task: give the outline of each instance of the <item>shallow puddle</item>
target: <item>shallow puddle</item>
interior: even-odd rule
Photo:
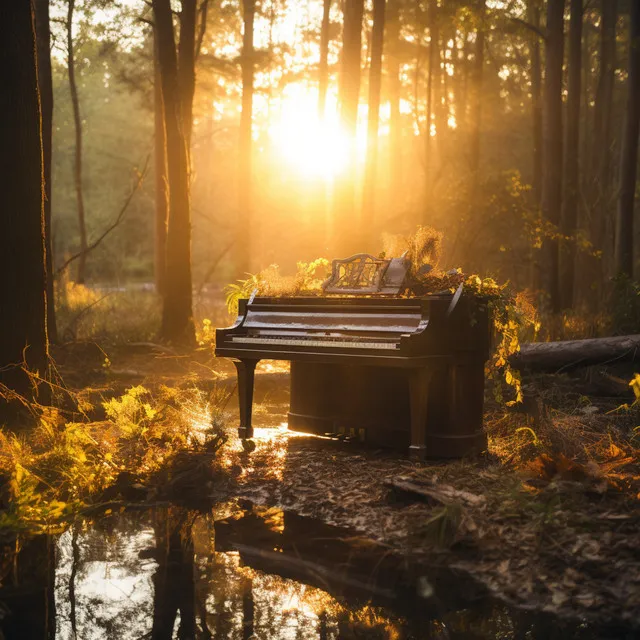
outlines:
[[[482,589],[464,577],[445,570],[417,569],[380,547],[349,532],[289,512],[235,502],[215,506],[206,513],[189,511],[175,506],[108,514],[96,522],[82,521],[59,536],[31,538],[20,545],[6,545],[2,557],[2,588],[0,592],[0,627],[6,639],[159,639],[340,639],[363,638],[398,640],[402,639],[587,638],[605,637],[583,627],[562,627],[550,618],[515,612],[491,600]]]

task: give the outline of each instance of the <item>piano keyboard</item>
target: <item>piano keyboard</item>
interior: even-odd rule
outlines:
[[[235,343],[255,344],[266,345],[270,344],[284,346],[328,347],[378,349],[396,350],[398,345],[394,342],[353,341],[340,339],[327,339],[323,340],[300,338],[274,338],[260,337],[234,336],[231,340]]]

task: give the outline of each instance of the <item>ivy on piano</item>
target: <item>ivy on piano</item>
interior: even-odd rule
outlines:
[[[504,382],[511,391],[505,405],[511,406],[523,400],[520,372],[511,367],[509,358],[520,351],[520,338],[526,334],[535,336],[541,327],[536,309],[525,293],[514,294],[506,284],[500,284],[491,278],[481,278],[476,275],[470,275],[464,281],[465,295],[475,295],[485,300],[489,308],[495,334],[495,348],[487,367],[487,377],[494,381],[494,397],[501,403],[505,403]]]

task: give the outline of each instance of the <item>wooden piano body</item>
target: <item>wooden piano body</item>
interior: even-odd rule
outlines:
[[[482,425],[484,382],[484,367],[490,349],[490,326],[486,305],[473,298],[462,297],[458,302],[450,293],[419,298],[383,297],[311,297],[277,298],[259,297],[240,301],[238,318],[234,326],[216,331],[216,355],[232,358],[237,368],[240,410],[240,438],[252,438],[251,413],[255,365],[260,359],[291,360],[291,391],[289,425],[291,429],[320,434],[347,434],[374,445],[408,448],[413,457],[458,457],[480,452],[487,447]]]

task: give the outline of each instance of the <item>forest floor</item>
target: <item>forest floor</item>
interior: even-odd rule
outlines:
[[[280,363],[260,362],[256,382],[255,415],[256,451],[245,453],[233,431],[237,425],[234,369],[230,362],[212,359],[210,348],[184,354],[147,343],[109,349],[107,353],[91,344],[71,343],[56,350],[54,354],[64,384],[94,407],[91,420],[104,421],[101,401],[125,393],[131,386],[142,385],[152,394],[163,388],[200,390],[208,411],[229,433],[229,442],[221,449],[214,474],[202,475],[202,461],[196,454],[175,473],[144,479],[136,484],[142,500],[177,497],[188,502],[245,498],[259,504],[292,510],[354,531],[418,562],[444,564],[478,580],[498,599],[523,609],[548,612],[567,620],[640,631],[640,440],[635,429],[640,422],[636,407],[619,408],[634,399],[629,384],[633,370],[600,367],[569,374],[536,376],[525,380],[525,404],[515,411],[487,401],[485,422],[490,448],[484,456],[470,460],[413,462],[396,452],[365,449],[351,443],[292,434],[285,427],[288,404],[288,370]]]

